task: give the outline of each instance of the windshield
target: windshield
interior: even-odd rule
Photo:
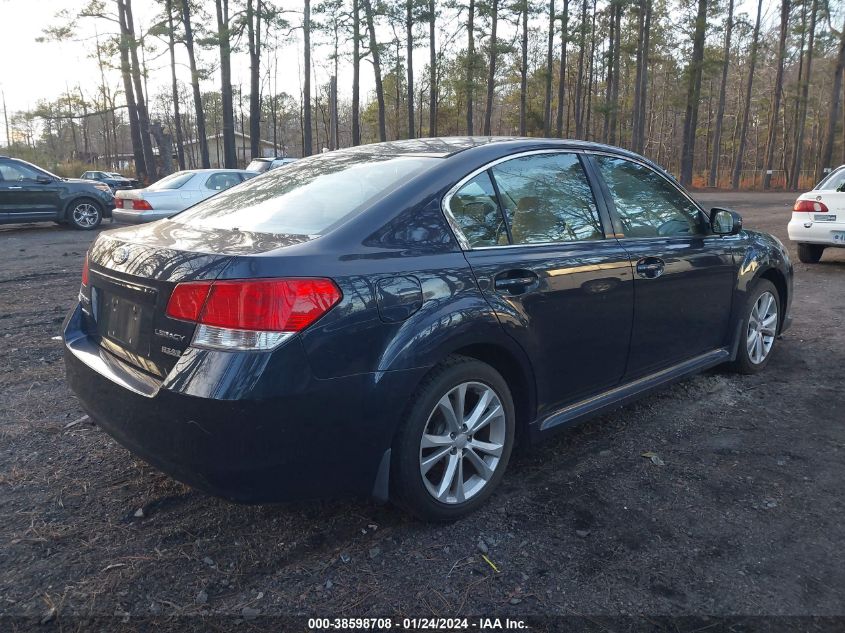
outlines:
[[[146,188],[149,191],[172,190],[181,188],[185,184],[194,176],[194,172],[178,172],[167,176]]]
[[[253,160],[246,168],[247,171],[262,172],[267,170],[271,162],[264,160]]]
[[[438,159],[427,157],[370,156],[353,153],[331,153],[297,161],[282,170],[272,171],[204,201],[173,218],[175,222],[203,227],[283,234],[308,235],[321,235],[334,225],[361,210],[399,185],[435,164]]]
[[[841,167],[831,173],[820,182],[815,188],[817,190],[835,191],[840,192],[845,191],[845,167]]]

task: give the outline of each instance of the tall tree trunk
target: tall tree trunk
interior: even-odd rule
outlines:
[[[609,130],[610,110],[612,106],[611,96],[613,81],[614,45],[615,15],[615,7],[612,2],[608,7],[608,42],[607,51],[605,55],[607,60],[606,67],[605,96],[605,106],[603,116],[603,125],[601,138],[604,143],[608,143],[609,135]]]
[[[352,146],[360,145],[360,74],[360,45],[361,39],[360,0],[353,0],[352,18],[353,24],[353,73],[351,122],[352,128]]]
[[[586,94],[585,115],[585,139],[589,140],[591,136],[592,101],[595,63],[596,26],[597,4],[597,0],[593,0],[593,5],[590,35],[590,48],[588,68],[588,77]]]
[[[469,0],[468,19],[467,25],[468,41],[466,78],[466,92],[467,108],[466,117],[467,135],[472,136],[474,132],[473,107],[474,83],[474,69],[475,53],[474,30],[475,6],[475,0]]]
[[[429,65],[429,136],[433,137],[437,136],[437,71],[435,39],[435,25],[436,11],[435,0],[429,0]]]
[[[491,34],[489,46],[489,56],[487,86],[486,103],[484,121],[483,134],[487,136],[491,136],[491,128],[493,104],[494,100],[496,65],[498,54],[497,28],[498,24],[498,0],[491,0]]]
[[[752,43],[749,62],[749,72],[745,97],[742,122],[739,139],[739,145],[731,179],[731,186],[734,190],[739,187],[746,144],[746,139],[750,117],[751,100],[758,48],[762,6],[762,0],[758,0],[757,16],[754,30],[752,38]]]
[[[800,112],[798,118],[798,128],[796,140],[790,187],[792,189],[798,189],[800,182],[800,173],[802,168],[805,125],[807,115],[808,97],[814,50],[814,38],[818,6],[818,0],[813,0],[810,18],[810,29],[808,39],[807,59],[803,82],[800,89]]]
[[[141,141],[137,107],[131,75],[129,51],[129,35],[126,31],[125,24],[125,14],[123,4],[119,1],[118,6],[121,35],[119,42],[121,65],[121,72],[127,106],[131,141],[134,157],[136,176],[139,180],[145,183],[149,183],[149,176],[146,165],[144,152]]]
[[[692,183],[692,178],[700,92],[704,51],[704,43],[706,27],[707,0],[698,0],[698,8],[693,41],[693,51],[690,68],[685,116],[684,120],[680,175],[682,184],[688,186]]]
[[[311,44],[310,40],[311,24],[311,13],[310,0],[304,0],[303,24],[304,44],[303,96],[303,156],[309,156],[313,153],[312,132],[311,91]]]
[[[143,89],[143,83],[137,49],[137,40],[135,34],[131,0],[122,0],[124,20],[127,33],[129,37],[130,68],[134,85],[141,144],[144,154],[144,158],[149,178],[155,181],[158,177],[158,170],[156,164],[155,156],[153,152],[150,131],[150,121]]]
[[[188,53],[196,121],[197,137],[200,155],[199,157],[202,168],[210,168],[210,161],[206,128],[206,123],[199,83],[199,73],[197,67],[193,31],[191,20],[191,11],[189,0],[182,0],[182,18],[185,31],[185,45]]]
[[[582,0],[579,49],[575,96],[575,134],[578,139],[583,138],[583,106],[582,102],[583,94],[583,73],[586,44],[587,14],[587,8],[588,0]]]
[[[363,0],[369,34],[369,36],[375,79],[378,108],[378,116],[379,138],[381,142],[386,141],[385,103],[381,70],[380,57],[374,23],[375,23],[371,0]]]
[[[408,138],[414,138],[415,134],[414,96],[413,52],[414,47],[413,42],[413,27],[414,23],[413,18],[413,0],[406,0],[406,36],[407,90]]]
[[[615,145],[617,141],[618,109],[619,100],[621,35],[621,20],[623,7],[621,3],[615,3],[614,8],[615,20],[613,54],[613,74],[610,104],[609,136],[608,141],[610,145]]]
[[[569,0],[563,0],[563,8],[561,24],[561,48],[559,70],[558,97],[556,117],[556,134],[559,138],[563,136],[563,123],[565,103],[566,56],[566,52],[568,36],[568,10]]]
[[[781,19],[777,66],[775,84],[768,133],[763,179],[763,189],[770,189],[771,183],[775,146],[777,139],[776,135],[778,126],[779,112],[783,89],[784,59],[786,52],[786,45],[789,28],[790,0],[782,0],[781,7]]]
[[[185,169],[184,141],[183,137],[178,87],[176,73],[175,50],[175,39],[172,0],[166,0],[165,9],[167,14],[168,28],[168,44],[170,59],[172,90],[174,113],[174,123],[177,151],[177,160],[180,171]]]
[[[262,19],[262,0],[247,0],[246,14],[247,30],[247,40],[250,63],[250,102],[249,111],[250,123],[249,128],[251,157],[255,158],[261,155],[260,146],[261,101],[260,82],[261,29]]]
[[[637,0],[636,6],[637,22],[637,33],[636,58],[634,88],[634,96],[632,108],[631,129],[631,148],[634,152],[638,152],[639,126],[640,121],[639,110],[642,102],[640,96],[640,92],[642,87],[643,59],[643,48],[645,36],[644,26],[645,16],[645,0]]]
[[[649,63],[648,59],[650,48],[650,36],[652,13],[652,0],[643,0],[644,8],[643,33],[641,49],[641,71],[639,74],[639,86],[638,95],[636,133],[633,146],[635,152],[643,153],[645,149],[646,123],[646,110],[648,79],[648,71]]]
[[[732,31],[733,27],[733,20],[734,0],[729,0],[728,14],[725,35],[725,41],[722,66],[722,72],[719,97],[712,146],[712,153],[708,178],[708,186],[716,188],[718,180],[718,170],[721,153],[721,140],[723,121],[725,111]]]
[[[549,0],[549,23],[546,66],[545,71],[544,125],[544,136],[549,137],[551,133],[551,112],[552,90],[552,83],[554,56],[555,14],[555,0]]]
[[[832,162],[833,147],[842,90],[843,78],[845,71],[845,24],[843,24],[838,52],[837,63],[835,71],[829,113],[828,128],[816,176],[816,182],[820,181],[824,175],[824,168],[833,167]],[[845,142],[843,142],[843,152],[845,152]],[[842,133],[845,134],[845,128]]]
[[[521,67],[520,71],[521,75],[520,105],[519,118],[519,134],[523,136],[526,134],[527,118],[527,84],[528,62],[528,0],[523,0],[522,5],[522,15],[523,21],[522,30],[521,53]]]
[[[229,25],[229,0],[216,0],[217,34],[220,63],[221,85],[222,128],[223,142],[223,167],[228,168],[238,168],[235,134],[233,94],[231,83],[231,49]]]

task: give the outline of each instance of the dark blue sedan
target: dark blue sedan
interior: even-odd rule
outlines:
[[[778,336],[788,326],[793,269],[782,243],[769,235],[742,229],[740,216],[726,209],[703,210],[665,171],[642,157],[614,147],[563,140],[451,138],[382,143],[319,155],[243,183],[164,221],[100,234],[87,255],[78,302],[63,326],[69,384],[94,420],[130,450],[176,478],[211,493],[239,501],[260,502],[349,493],[388,498],[425,520],[451,520],[479,507],[500,483],[515,443],[532,443],[560,428],[635,399],[656,388],[722,363],[749,374],[767,366]]]

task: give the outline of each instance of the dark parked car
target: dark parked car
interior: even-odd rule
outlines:
[[[86,171],[81,175],[81,179],[85,180],[101,182],[107,185],[113,193],[119,190],[129,190],[135,188],[132,180],[116,173],[99,171]]]
[[[72,179],[62,178],[23,160],[0,156],[0,224],[45,221],[52,221],[85,230],[96,228],[104,217],[109,218],[114,207],[114,198],[109,187],[103,183]]]
[[[338,493],[357,493],[389,498],[423,519],[453,519],[478,507],[499,484],[515,442],[531,443],[572,423],[635,399],[658,387],[722,363],[749,374],[767,366],[778,335],[788,326],[793,267],[781,242],[766,234],[742,229],[740,216],[722,208],[706,213],[665,171],[644,158],[617,148],[574,141],[459,138],[406,141],[358,147],[308,158],[208,199],[169,220],[100,234],[87,255],[79,302],[63,325],[69,383],[93,419],[130,450],[182,481],[232,500],[259,502]]]

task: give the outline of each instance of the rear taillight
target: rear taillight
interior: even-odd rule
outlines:
[[[798,212],[814,212],[819,213],[828,212],[829,210],[827,206],[823,202],[803,199],[797,199],[792,210]]]
[[[86,253],[83,264],[82,271],[81,282],[82,286],[87,287],[89,284],[89,262],[87,253]]]
[[[321,278],[301,278],[297,279],[268,279],[189,282],[177,284],[167,306],[167,315],[173,318],[196,322],[198,326],[193,341],[193,346],[229,349],[271,349],[295,333],[303,330],[327,313],[341,298],[341,293],[332,280]]]
[[[139,199],[120,198],[118,203],[121,208],[139,211],[153,210],[153,208],[147,200]]]

